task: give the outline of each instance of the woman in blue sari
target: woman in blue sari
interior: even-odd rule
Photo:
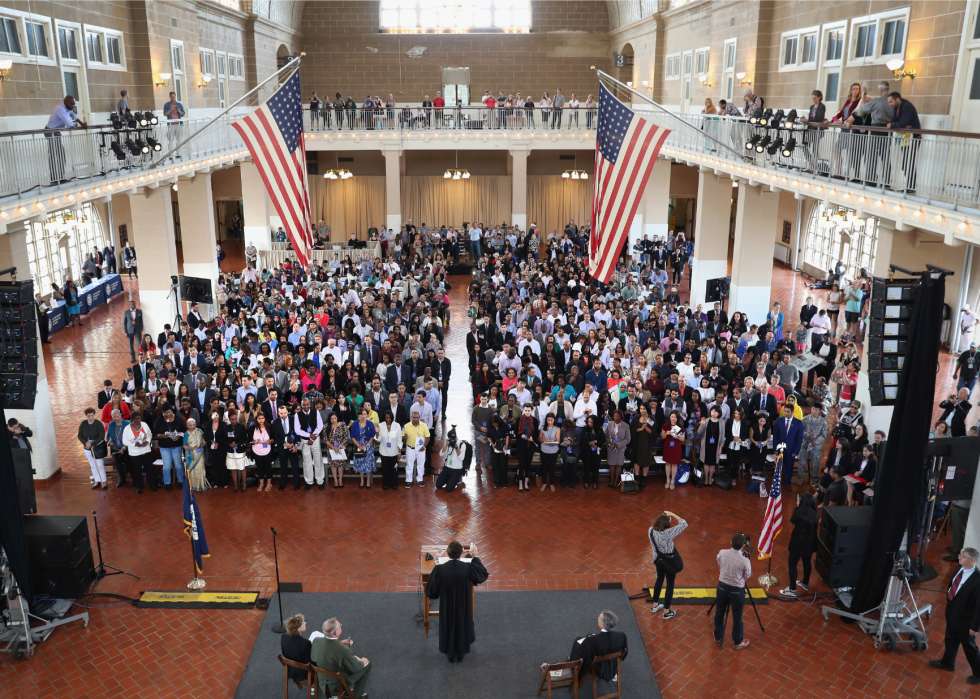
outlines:
[[[371,489],[373,474],[376,469],[375,456],[373,443],[376,433],[376,428],[374,422],[368,418],[368,409],[362,406],[358,410],[359,419],[353,422],[350,429],[350,436],[354,443],[354,450],[353,469],[360,477],[360,483],[359,488],[365,488],[365,475],[367,478],[367,488]]]

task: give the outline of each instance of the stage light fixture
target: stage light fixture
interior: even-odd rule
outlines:
[[[157,140],[152,137],[148,136],[146,140],[147,144],[155,151],[158,152],[162,150],[162,146]]]
[[[745,150],[752,150],[758,144],[761,139],[761,134],[754,134],[745,144]]]
[[[138,127],[138,122],[132,114],[131,114],[126,117],[126,126],[131,129],[134,129]]]
[[[133,115],[139,124],[139,126],[144,127],[148,126],[149,121],[143,113],[137,112]]]
[[[111,125],[114,130],[121,130],[123,127],[123,123],[121,117],[116,113],[112,113],[110,116],[110,121]]]
[[[773,112],[772,108],[768,108],[763,111],[763,113],[757,122],[762,126],[767,126],[770,122],[772,118]]]
[[[758,108],[752,112],[749,116],[749,122],[752,126],[758,124],[764,110],[762,108]]]
[[[760,153],[764,152],[771,142],[770,136],[766,135],[759,141],[755,147],[756,152]]]
[[[783,145],[783,140],[781,137],[777,137],[768,148],[767,152],[771,157],[780,151]]]
[[[794,150],[796,146],[796,140],[794,137],[790,137],[786,142],[783,148],[781,153],[783,157],[790,157]]]
[[[135,142],[136,147],[139,149],[142,154],[146,154],[150,152],[150,147],[145,141],[141,139],[137,139]]]
[[[118,160],[122,161],[126,159],[126,155],[124,150],[118,142],[112,142],[110,145],[111,150]]]
[[[791,109],[786,116],[786,121],[790,122],[794,122],[798,117],[798,113],[796,109]]]
[[[132,155],[140,155],[141,150],[137,144],[131,138],[127,138],[125,142],[126,147]]]

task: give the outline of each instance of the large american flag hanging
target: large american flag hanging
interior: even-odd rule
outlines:
[[[233,127],[241,134],[282,222],[283,227],[301,264],[306,267],[312,245],[311,218],[308,187],[306,155],[303,133],[303,118],[299,74],[296,70],[264,104],[244,118],[234,123]]]
[[[780,451],[777,455],[775,469],[766,510],[762,533],[759,542],[759,559],[771,558],[773,545],[775,539],[781,531],[782,523],[781,482],[782,477],[781,473],[784,466],[783,455]]]
[[[605,86],[601,84],[597,129],[593,204],[591,218],[592,235],[590,244],[589,269],[591,275],[604,283],[608,282],[616,265],[616,261],[627,238],[635,213],[660,150],[670,131],[639,116],[615,97]]]

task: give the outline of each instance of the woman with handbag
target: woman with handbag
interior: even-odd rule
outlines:
[[[332,412],[329,416],[329,424],[323,429],[328,436],[327,441],[329,457],[328,461],[335,488],[343,488],[343,473],[349,464],[346,452],[347,443],[350,439],[350,433],[346,424],[341,422],[336,412]]]
[[[651,543],[657,575],[654,591],[652,613],[664,609],[663,620],[673,618],[677,613],[670,609],[676,575],[683,570],[683,561],[674,544],[674,539],[689,526],[686,521],[670,511],[666,511],[660,514],[648,531],[648,537]],[[664,581],[666,581],[665,599],[663,604],[659,603],[660,594]],[[673,519],[678,522],[672,526]]]
[[[108,453],[108,449],[105,437],[106,429],[103,423],[96,418],[96,412],[95,408],[90,407],[85,410],[85,419],[81,423],[78,430],[77,437],[82,444],[85,455],[91,467],[93,484],[90,488],[95,489],[101,485],[102,489],[108,489],[104,460]]]

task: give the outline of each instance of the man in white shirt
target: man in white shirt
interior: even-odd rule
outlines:
[[[589,415],[597,414],[597,394],[592,389],[591,384],[587,383],[582,393],[578,398],[575,404],[574,417],[577,427],[584,427],[586,420]]]
[[[71,95],[67,95],[61,104],[57,106],[50,116],[45,128],[46,130],[69,129],[80,127],[84,129],[88,128],[87,124],[79,118],[75,110],[75,98]],[[65,180],[65,153],[61,141],[61,131],[53,131],[48,139],[49,162],[51,179],[52,184],[57,184]]]
[[[473,253],[473,262],[479,262],[481,254],[480,247],[480,238],[483,234],[483,231],[474,222],[469,231],[470,241],[470,249]],[[491,92],[488,89],[487,93]]]
[[[313,487],[314,477],[320,490],[324,490],[324,470],[320,445],[320,435],[324,427],[322,419],[318,411],[310,409],[310,402],[308,398],[303,398],[301,405],[301,410],[297,411],[294,417],[294,428],[297,435],[302,438],[303,475],[306,483],[305,490],[308,491]]]

